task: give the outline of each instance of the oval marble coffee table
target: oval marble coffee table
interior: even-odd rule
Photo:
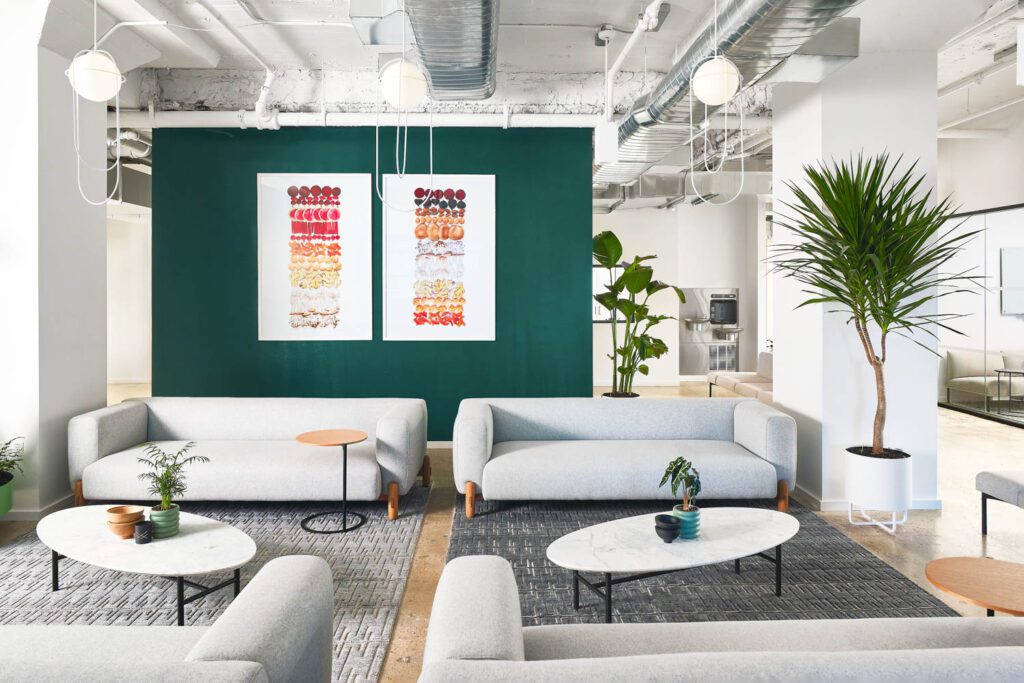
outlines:
[[[775,564],[776,596],[782,596],[782,544],[799,532],[799,522],[789,514],[767,509],[732,507],[701,508],[701,535],[695,540],[678,540],[665,544],[654,532],[656,514],[647,514],[599,524],[576,531],[559,538],[548,547],[547,556],[550,561],[573,572],[573,608],[579,609],[579,586],[581,582],[604,599],[605,622],[610,624],[612,613],[612,586],[693,568],[733,561],[737,572],[741,570],[740,559],[757,555]],[[593,582],[579,575],[581,571],[604,574],[604,580]],[[773,548],[774,558],[764,552]],[[615,578],[612,574],[625,574]]]
[[[235,596],[240,592],[240,569],[256,555],[256,544],[247,534],[227,524],[201,516],[184,512],[180,512],[179,533],[175,536],[142,544],[115,536],[106,526],[106,511],[109,505],[94,505],[65,509],[46,516],[37,524],[36,533],[40,540],[51,549],[51,568],[52,590],[59,591],[59,560],[67,558],[94,566],[117,571],[170,578],[177,583],[177,624],[184,626],[184,606],[222,588],[233,586]],[[233,579],[211,586],[204,585],[183,578],[233,570]],[[198,592],[185,596],[186,586]]]

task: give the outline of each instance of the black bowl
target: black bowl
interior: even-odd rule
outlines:
[[[656,526],[655,530],[658,536],[666,543],[672,543],[679,535],[679,527],[668,527]]]
[[[678,528],[681,524],[681,520],[676,516],[669,514],[660,514],[655,517],[656,527],[674,527]]]

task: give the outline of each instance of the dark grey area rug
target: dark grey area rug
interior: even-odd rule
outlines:
[[[337,507],[330,503],[185,503],[185,511],[218,519],[247,532],[257,544],[257,555],[242,571],[243,587],[265,562],[282,555],[305,554],[323,557],[332,567],[335,590],[334,645],[334,680],[348,682],[377,680],[381,669],[404,592],[428,497],[428,489],[417,485],[401,499],[399,520],[387,521],[385,503],[349,503],[350,509],[367,514],[368,522],[358,530],[347,534],[315,535],[302,530],[298,522],[308,514]],[[103,570],[69,560],[61,561],[61,591],[50,591],[50,552],[32,532],[0,548],[0,624],[170,625],[176,622],[175,584],[165,579]],[[188,625],[205,625],[214,622],[232,600],[230,588],[212,594],[185,607]],[[231,576],[198,576],[200,583],[212,584]],[[331,516],[317,522],[316,528],[332,526],[341,519]]]
[[[956,612],[805,508],[793,504],[791,510],[802,526],[797,535],[784,545],[784,587],[781,599],[774,595],[774,564],[759,558],[743,559],[741,575],[734,572],[732,562],[679,572],[615,586],[613,600],[613,622],[675,622],[741,620],[956,616]],[[598,523],[636,515],[666,511],[666,502],[613,502],[598,501],[530,502],[512,503],[479,502],[475,519],[466,519],[460,504],[455,509],[448,559],[468,555],[486,554],[503,556],[511,562],[518,581],[524,625],[604,622],[601,598],[581,587],[581,608],[575,612],[572,607],[571,572],[548,562],[545,548],[562,535]],[[722,505],[768,507],[759,502],[729,502]],[[603,577],[583,574],[594,581]]]

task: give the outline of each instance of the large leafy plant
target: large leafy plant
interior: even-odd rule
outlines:
[[[605,287],[606,291],[593,296],[598,303],[611,312],[612,352],[608,357],[612,360],[612,395],[631,396],[636,373],[647,375],[649,371],[648,360],[661,356],[669,350],[665,342],[650,334],[651,328],[663,320],[672,319],[674,316],[652,314],[648,303],[652,295],[671,289],[677,294],[679,301],[686,302],[682,289],[654,279],[653,269],[644,262],[656,259],[655,255],[635,256],[631,262],[622,264],[623,248],[618,238],[611,231],[605,231],[593,237],[593,259],[608,272],[608,283]],[[622,317],[621,342],[619,313]],[[621,273],[616,277],[616,270],[621,268]]]
[[[1,475],[8,474],[12,476],[14,471],[21,473],[22,471],[21,463],[23,458],[24,448],[24,439],[21,437],[16,437],[0,444],[0,480],[8,478]]]
[[[693,506],[693,502],[702,489],[699,472],[693,466],[691,462],[682,457],[678,457],[669,463],[659,485],[659,488],[669,483],[673,496],[678,496],[681,488],[682,492],[682,507],[684,511],[689,511]]]
[[[773,269],[802,284],[807,297],[797,308],[818,303],[837,307],[828,311],[842,313],[853,326],[875,378],[876,404],[871,455],[899,457],[883,448],[887,408],[885,371],[888,335],[903,335],[934,354],[915,334],[937,337],[936,327],[957,332],[946,323],[964,314],[932,312],[938,299],[958,292],[971,291],[978,278],[965,272],[946,273],[944,268],[976,231],[958,231],[959,224],[950,220],[954,212],[948,199],[936,203],[922,187],[925,177],[914,173],[916,163],[901,171],[902,157],[892,161],[888,154],[804,167],[808,188],[788,183],[796,199],[786,205],[791,215],[776,217],[776,222],[793,233],[794,242],[777,247]]]
[[[188,455],[189,451],[196,446],[195,442],[190,442],[174,453],[167,453],[154,443],[144,444],[145,456],[137,458],[139,462],[147,466],[150,470],[139,475],[140,480],[149,482],[149,492],[159,496],[161,501],[160,510],[171,510],[174,497],[183,494],[187,489],[184,470],[189,465],[196,462],[208,462],[210,458],[200,455]]]

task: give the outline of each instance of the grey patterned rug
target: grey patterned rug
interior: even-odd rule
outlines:
[[[782,598],[774,596],[774,564],[759,558],[743,559],[743,573],[736,575],[731,562],[670,574],[615,586],[613,601],[614,622],[675,622],[741,620],[957,616],[955,612],[810,511],[794,504],[791,510],[802,526],[797,535],[784,545],[784,582]],[[572,610],[571,572],[549,563],[545,554],[548,545],[564,534],[597,523],[630,516],[663,511],[670,506],[663,502],[529,502],[513,503],[479,502],[475,519],[466,519],[461,504],[456,506],[448,558],[478,554],[495,554],[510,559],[518,581],[524,625],[603,622],[603,606],[599,597],[581,587],[579,612]],[[765,507],[763,502],[731,502],[727,505]],[[583,574],[594,581],[602,578]]]
[[[257,542],[257,557],[242,569],[243,588],[263,564],[279,555],[306,554],[324,557],[332,567],[335,588],[334,647],[334,680],[348,682],[377,681],[404,592],[428,496],[428,489],[417,485],[401,499],[399,520],[386,520],[386,503],[349,503],[350,509],[367,514],[368,522],[354,533],[315,536],[300,529],[299,521],[309,514],[334,507],[331,503],[186,503],[185,511],[215,518],[244,530]],[[175,589],[170,581],[104,570],[65,559],[61,564],[61,590],[54,594],[50,589],[50,552],[32,532],[0,548],[0,624],[29,624],[168,625],[176,623]],[[186,606],[186,620],[189,625],[210,625],[231,601],[231,591],[227,588]],[[200,577],[201,582],[211,584],[231,577]],[[316,527],[332,525],[335,519],[326,516]]]

